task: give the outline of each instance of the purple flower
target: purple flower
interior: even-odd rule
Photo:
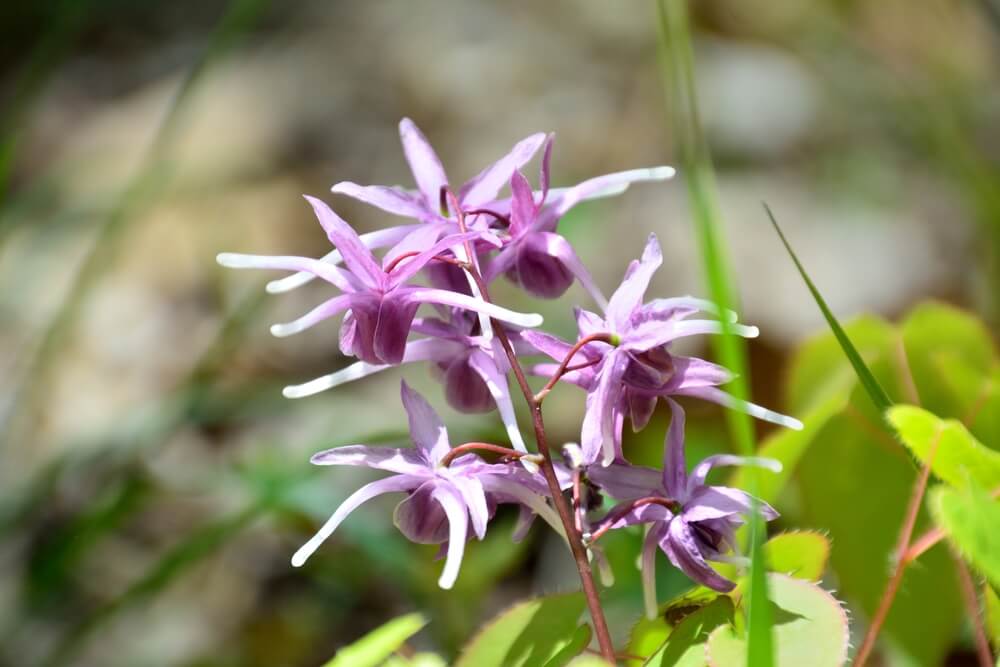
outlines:
[[[301,332],[330,317],[348,310],[341,331],[341,350],[369,363],[382,364],[397,364],[402,361],[411,324],[420,305],[432,303],[471,310],[524,327],[539,326],[542,321],[541,316],[519,314],[470,296],[440,289],[407,285],[408,281],[439,254],[458,244],[479,236],[478,232],[450,236],[436,241],[437,232],[428,226],[408,234],[389,250],[380,264],[351,227],[320,200],[306,196],[330,240],[342,254],[345,267],[341,268],[325,262],[304,257],[220,254],[217,259],[220,264],[233,268],[264,268],[311,272],[339,288],[344,293],[330,299],[295,321],[272,326],[271,331],[276,336],[282,337]]]
[[[415,318],[410,331],[428,336],[407,342],[401,364],[429,361],[440,371],[440,378],[445,386],[445,396],[452,407],[463,412],[482,412],[497,408],[511,443],[517,451],[528,451],[519,430],[507,379],[509,362],[498,342],[485,336],[479,331],[479,322],[466,311],[450,308],[450,321],[433,318]],[[340,370],[299,385],[286,386],[282,393],[288,398],[302,398],[380,372],[393,366],[359,361]],[[516,350],[526,353],[530,348],[521,340],[518,331],[509,331],[508,335]]]
[[[587,270],[565,238],[555,232],[559,221],[570,209],[582,200],[623,191],[633,182],[668,179],[674,175],[674,169],[667,167],[635,170],[606,175],[588,180],[573,187],[556,191],[549,204],[550,165],[553,139],[551,134],[544,149],[540,178],[540,196],[537,201],[526,178],[517,170],[511,177],[511,198],[506,204],[498,203],[495,208],[499,211],[509,211],[509,235],[502,249],[486,268],[486,277],[489,281],[502,274],[531,294],[544,298],[560,297],[576,278],[602,308],[606,306],[606,300]]]
[[[647,612],[652,617],[656,613],[655,590],[655,551],[658,546],[673,564],[694,580],[717,591],[729,592],[735,584],[719,575],[707,561],[731,562],[735,559],[725,554],[736,549],[734,535],[754,506],[768,522],[777,517],[777,512],[763,501],[757,501],[743,491],[728,487],[707,485],[705,481],[710,470],[716,466],[756,465],[780,472],[780,463],[771,459],[725,455],[710,456],[699,463],[687,475],[684,448],[684,412],[674,400],[667,399],[673,415],[666,439],[663,471],[624,464],[615,464],[609,467],[593,466],[588,472],[590,479],[612,495],[627,500],[611,510],[595,532],[639,524],[649,525],[641,556],[641,563]]]
[[[644,295],[653,274],[663,261],[656,235],[650,235],[641,259],[630,264],[622,283],[612,296],[603,318],[585,310],[577,310],[577,322],[581,341],[595,335],[600,339],[584,344],[574,356],[572,370],[560,379],[584,388],[588,393],[581,442],[585,463],[595,462],[602,451],[604,466],[621,457],[620,440],[625,414],[629,414],[634,430],[640,430],[649,422],[658,398],[674,395],[694,396],[747,412],[755,417],[800,430],[802,422],[749,403],[740,401],[717,387],[733,379],[726,368],[697,358],[669,353],[669,344],[676,339],[693,335],[722,333],[722,323],[717,320],[686,319],[700,311],[717,312],[712,303],[690,297],[659,299],[643,304]],[[541,352],[561,362],[574,347],[545,333],[524,331],[523,338]],[[733,334],[754,338],[758,333],[757,328],[736,323],[735,314],[727,313]],[[558,369],[553,363],[535,366],[533,373],[550,376]]]
[[[529,473],[519,466],[487,463],[472,453],[461,454],[443,466],[452,449],[445,426],[427,402],[403,382],[401,389],[402,401],[408,415],[413,448],[370,447],[362,445],[344,446],[318,453],[310,459],[316,465],[357,465],[389,471],[395,475],[366,484],[349,496],[313,537],[294,554],[291,562],[296,568],[302,565],[353,510],[370,499],[386,493],[403,492],[409,494],[395,509],[394,523],[407,538],[418,543],[447,544],[445,566],[438,583],[443,588],[451,588],[458,574],[471,522],[473,534],[480,540],[485,536],[487,525],[498,503],[518,503],[525,509],[523,516],[538,514],[554,525],[558,525],[558,519],[543,497],[545,483],[540,477]],[[523,521],[517,532],[523,533]]]

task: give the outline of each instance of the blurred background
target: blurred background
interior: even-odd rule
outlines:
[[[262,286],[273,274],[223,271],[213,260],[219,251],[320,256],[329,246],[300,194],[320,195],[361,231],[394,224],[393,218],[328,193],[337,180],[413,186],[398,141],[397,122],[408,115],[428,134],[454,183],[462,182],[532,132],[555,131],[554,186],[617,170],[673,163],[674,155],[658,61],[656,7],[645,1],[341,2],[50,0],[0,5],[0,665],[313,665],[395,614],[422,609],[432,621],[415,644],[450,659],[483,619],[530,593],[577,586],[564,548],[540,526],[519,546],[509,542],[514,516],[502,513],[484,543],[471,543],[456,591],[437,591],[436,548],[410,544],[391,526],[392,499],[361,508],[301,571],[289,566],[290,556],[347,494],[373,477],[358,469],[309,469],[309,454],[337,444],[406,442],[405,418],[396,393],[403,376],[440,408],[456,441],[502,437],[496,415],[462,416],[446,406],[427,367],[406,367],[313,397],[290,401],[279,390],[343,366],[332,322],[291,339],[273,339],[268,324],[293,318],[327,297],[322,285],[269,297]],[[768,201],[833,310],[844,319],[866,311],[895,319],[926,298],[945,300],[996,324],[1000,197],[1000,9],[995,0],[826,0],[821,2],[706,0],[693,4],[699,100],[715,162],[744,319],[763,332],[750,348],[754,398],[771,408],[788,408],[782,385],[798,344],[825,325],[768,224],[759,202]],[[651,295],[704,294],[699,256],[680,181],[638,186],[617,199],[583,204],[560,224],[605,291],[611,291],[651,230],[659,235],[666,255]],[[619,584],[607,594],[616,635],[623,637],[641,606],[633,560],[640,536],[622,535],[612,550]],[[572,336],[571,304],[589,302],[578,286],[558,302],[532,302],[506,286],[497,300],[544,313],[549,331]],[[691,403],[691,457],[730,446],[719,410]],[[565,387],[547,401],[547,421],[557,443],[577,439],[583,396]],[[658,462],[666,415],[628,445],[638,461]],[[661,593],[682,591],[686,579],[661,566]],[[922,662],[962,661],[962,641]]]

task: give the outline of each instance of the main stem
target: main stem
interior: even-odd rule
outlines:
[[[602,608],[585,546],[580,532],[577,528],[571,511],[563,494],[555,472],[545,430],[540,401],[535,398],[502,323],[491,318],[495,336],[500,341],[522,393],[530,409],[538,451],[543,459],[540,466],[554,504],[564,529],[578,572],[602,656],[612,665],[616,664],[615,652],[605,616]],[[471,243],[466,240],[466,250],[469,260],[468,271],[475,281],[484,301],[491,302],[487,286],[479,272]],[[461,206],[451,190],[443,192],[455,213],[460,228],[463,233],[467,231]]]

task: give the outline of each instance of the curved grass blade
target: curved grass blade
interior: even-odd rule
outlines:
[[[767,203],[762,204],[775,230],[841,347],[870,398],[880,413],[884,413],[893,403],[886,392],[878,382],[827,305],[791,247],[777,222],[773,213]]]
[[[700,124],[694,78],[694,65],[686,0],[660,0],[657,5],[659,13],[661,53],[674,136],[679,138],[680,155],[710,295],[722,312],[734,307],[736,299],[721,229],[721,216],[711,158]],[[762,546],[766,536],[766,530],[755,506],[750,521],[749,546],[750,564],[750,582],[747,594],[747,661],[752,667],[771,667],[775,663],[771,613],[767,592],[766,566]],[[743,339],[733,334],[731,324],[722,318],[723,335],[713,339],[716,355],[737,376],[728,388],[738,399],[749,399],[749,387],[746,345]],[[725,414],[741,455],[750,456],[755,450],[753,425],[749,415],[732,409]],[[759,484],[757,474],[750,474],[749,492],[755,497]]]

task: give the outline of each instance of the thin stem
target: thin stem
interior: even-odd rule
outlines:
[[[967,566],[958,553],[953,548],[951,552],[952,558],[956,566],[960,587],[966,608],[973,626],[978,659],[980,667],[993,667],[994,664],[989,643],[982,619],[980,606],[973,580]]]
[[[566,355],[553,375],[538,393],[534,395],[533,400],[540,404],[562,376],[569,370],[569,365],[573,358],[582,348],[591,343],[596,342],[603,342],[611,345],[615,344],[615,335],[607,332],[602,332],[589,335],[577,341]],[[595,362],[586,362],[583,366],[577,366],[576,369],[588,366]]]
[[[483,208],[478,208],[476,209],[465,210],[465,215],[489,215],[508,226],[510,225],[510,218],[492,210]]]
[[[908,562],[903,560],[907,554],[929,479],[932,464],[941,440],[942,432],[939,428],[931,443],[926,461],[914,486],[896,547],[894,570],[888,582],[854,662],[854,667],[863,667],[873,649],[879,632],[887,617],[902,580]]]
[[[508,360],[519,387],[530,409],[538,451],[542,458],[540,466],[561,522],[577,568],[602,655],[610,664],[616,664],[613,644],[596,587],[581,533],[576,528],[572,512],[564,496],[555,471],[543,421],[540,403],[536,400],[502,323],[492,318],[495,336],[500,343]],[[488,289],[477,267],[470,243],[466,241],[466,248],[470,261],[467,270],[479,289],[484,301],[491,302]],[[450,189],[442,188],[442,201],[450,203],[454,210],[460,230],[463,234],[466,230],[464,214],[456,197]]]
[[[421,251],[415,250],[404,253],[393,259],[388,266],[384,269],[385,273],[391,273],[403,260],[411,258],[421,254]],[[465,263],[457,259],[441,255],[432,256],[432,261],[437,261],[452,264],[464,268]]]
[[[468,453],[472,453],[480,451],[486,451],[503,455],[503,456],[516,459],[527,455],[526,453],[502,446],[487,443],[477,442],[468,442],[453,448],[440,461],[441,466],[447,467],[458,457]]]
[[[583,530],[583,524],[581,508],[582,506],[582,477],[579,469],[572,470],[572,508],[574,516],[576,529],[582,536]]]

